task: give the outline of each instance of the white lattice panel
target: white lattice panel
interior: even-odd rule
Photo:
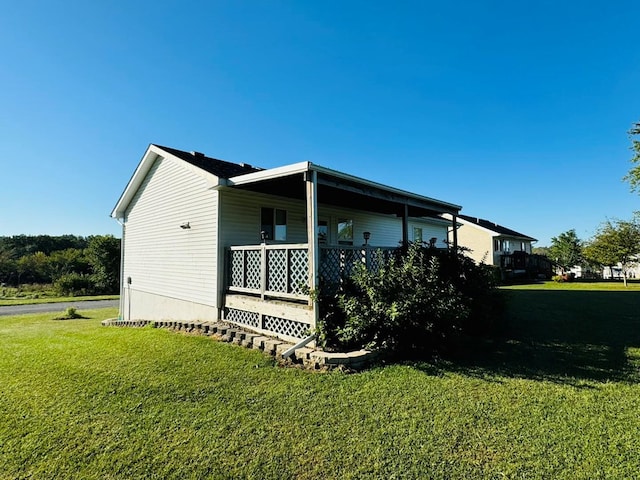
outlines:
[[[247,250],[246,253],[246,287],[259,290],[261,281],[261,252],[258,250]]]
[[[243,287],[244,279],[244,252],[240,251],[231,251],[231,286],[238,287]]]
[[[287,293],[287,285],[286,250],[272,250],[268,252],[267,262],[268,264],[268,269],[267,290],[274,292],[280,292]]]
[[[264,329],[280,334],[296,338],[303,338],[308,335],[310,329],[310,325],[295,321],[277,317],[265,315],[264,318]]]
[[[291,293],[302,294],[304,293],[308,284],[309,273],[308,250],[290,250],[289,268],[290,286]]]
[[[225,320],[235,323],[252,327],[256,328],[260,328],[260,314],[255,312],[251,312],[230,308],[225,309]]]

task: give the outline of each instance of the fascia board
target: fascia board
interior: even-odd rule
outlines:
[[[301,162],[284,166],[236,176],[230,178],[226,181],[227,186],[239,186],[288,176],[309,171],[310,162]]]
[[[414,199],[420,202],[431,203],[445,208],[450,212],[457,214],[462,208],[461,206],[417,194],[411,192],[386,185],[334,170],[314,164],[310,164],[310,169],[317,171],[319,173],[349,181],[385,191],[397,195],[406,197],[410,199]]]

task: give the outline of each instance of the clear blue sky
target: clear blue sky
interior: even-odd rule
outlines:
[[[640,117],[640,2],[388,1],[183,1],[60,2],[0,1],[0,235],[31,234],[120,234],[119,226],[108,215],[150,142],[268,168],[305,160],[463,206],[463,213],[486,218],[539,239],[538,246],[548,245],[551,237],[574,227],[584,240],[608,217],[629,218],[640,206],[640,199],[621,179],[630,168],[630,141],[626,132]]]

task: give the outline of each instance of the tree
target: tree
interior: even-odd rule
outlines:
[[[538,255],[546,256],[546,257],[550,258],[549,247],[533,247],[532,252],[533,254]]]
[[[555,262],[562,270],[564,272],[572,267],[581,263],[582,259],[582,241],[578,238],[574,229],[569,230],[569,231],[562,233],[558,236],[552,238],[548,254],[550,259]]]
[[[95,283],[97,288],[104,293],[117,293],[119,285],[120,263],[120,240],[111,235],[100,235],[90,237],[86,252],[87,259],[92,266]]]
[[[640,192],[640,140],[633,138],[637,136],[640,138],[640,122],[634,124],[628,133],[632,143],[631,149],[634,153],[632,159],[631,157],[632,166],[628,174],[623,179],[629,183],[632,191],[636,191]]]
[[[586,256],[596,262],[602,265],[611,267],[615,265],[620,264],[622,268],[623,280],[626,288],[627,284],[628,269],[638,263],[640,255],[640,220],[637,216],[630,221],[617,220],[605,222],[585,249]]]

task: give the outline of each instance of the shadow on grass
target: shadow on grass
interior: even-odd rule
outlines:
[[[552,381],[583,386],[584,381],[640,383],[640,292],[514,290],[507,293],[507,305],[506,322],[500,336],[492,339],[472,339],[452,358],[443,363],[424,367],[428,371],[453,371],[467,375],[488,379],[504,376],[509,377]]]

